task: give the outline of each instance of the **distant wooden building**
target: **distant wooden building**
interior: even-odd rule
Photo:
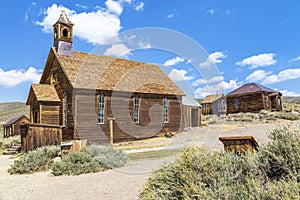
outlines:
[[[29,119],[24,115],[17,117],[10,120],[4,124],[3,125],[3,134],[4,138],[6,138],[12,136],[20,135],[21,133],[20,125],[24,123],[29,122]]]
[[[259,112],[260,110],[281,111],[282,109],[282,94],[274,90],[264,86],[256,83],[250,83],[242,86],[233,91],[226,95],[227,113],[250,112]]]
[[[156,65],[74,51],[72,45],[73,25],[69,20],[64,11],[60,16],[59,20],[54,24],[54,45],[50,50],[42,76],[39,84],[33,84],[30,89],[26,105],[30,105],[30,123],[44,124],[48,125],[48,131],[50,125],[61,126],[62,141],[82,139],[87,139],[88,142],[109,142],[111,139],[113,142],[131,140],[163,135],[168,132],[175,132],[180,131],[182,118],[181,114],[182,98],[185,95],[167,75]]]
[[[182,124],[183,128],[192,127],[199,127],[201,124],[201,107],[202,107],[197,101],[192,98],[188,96],[184,96],[183,98],[182,96]]]
[[[206,97],[201,104],[202,106],[202,114],[205,115],[218,115],[218,116],[222,114],[226,114],[226,99],[224,95],[225,94],[216,94],[214,95],[210,95],[206,96]]]
[[[224,145],[224,150],[227,151],[232,151],[236,153],[238,155],[245,154],[248,150],[253,154],[257,151],[259,146],[253,136],[232,136],[230,137],[220,137],[219,139]]]

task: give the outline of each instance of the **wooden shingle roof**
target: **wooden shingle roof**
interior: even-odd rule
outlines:
[[[38,102],[59,102],[61,101],[53,85],[45,84],[32,84],[31,86],[30,93],[34,93],[33,94],[36,98]],[[28,99],[26,104],[28,105],[29,101],[29,99],[31,95],[29,93]]]
[[[255,83],[248,83],[250,84],[246,84],[236,89],[228,94],[227,95],[227,96],[231,96],[244,94],[251,93],[260,92],[275,93],[279,93],[274,90],[259,84]]]
[[[213,94],[215,95],[210,95],[206,96],[204,100],[203,99],[202,104],[209,103],[211,103],[225,96],[223,95],[225,94]]]
[[[80,52],[74,52],[74,57],[63,56],[56,53],[54,48],[52,48],[62,66],[63,70],[65,73],[73,88],[88,89],[129,92],[158,94],[179,95],[185,95],[183,91],[179,89],[173,81],[156,65],[110,57]]]

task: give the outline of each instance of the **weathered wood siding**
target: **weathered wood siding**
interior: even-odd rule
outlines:
[[[21,131],[20,126],[25,123],[29,122],[28,118],[24,117],[23,117],[14,123],[10,125],[4,126],[3,127],[4,130],[3,135],[4,138],[10,137],[12,136],[21,135]]]
[[[127,94],[114,96],[110,91],[99,91],[88,94],[86,90],[85,92],[76,94],[74,98],[75,102],[76,128],[76,134],[73,139],[83,139],[94,140],[102,142],[109,142],[109,120],[113,118],[113,134],[114,142],[139,139],[156,136],[161,136],[168,132],[178,132],[181,128],[181,96],[179,100],[174,96],[168,96],[168,122],[163,124],[163,98],[166,96],[150,94],[136,94],[139,98],[139,122],[137,123],[133,122],[133,97],[128,97]],[[104,109],[104,123],[98,125],[98,110],[99,94],[104,93],[105,104]]]
[[[182,108],[182,128],[193,127],[199,127],[201,124],[201,108],[196,107],[188,106],[183,105]]]
[[[227,113],[249,112],[257,112],[265,108],[264,105],[264,103],[262,93],[251,93],[251,94],[232,96],[226,97],[227,101]],[[239,102],[239,106],[238,109],[235,105],[235,100],[238,100]]]
[[[49,125],[41,124],[34,124],[29,123],[21,125],[21,139],[22,151],[29,151],[34,150],[39,147],[53,145],[60,145],[60,144],[62,140],[62,131],[60,126]]]
[[[212,114],[212,104],[210,103],[205,103],[201,104],[202,106],[202,114],[204,115],[208,115]]]
[[[51,103],[48,103],[45,105],[42,104],[40,107],[41,117],[40,123],[43,124],[55,125],[59,125],[59,114],[60,106],[55,104],[51,105]]]
[[[244,154],[249,150],[253,155],[255,152],[255,148],[249,140],[232,140],[230,141],[223,141],[224,146],[224,150],[229,152],[232,151],[239,154],[239,153]]]

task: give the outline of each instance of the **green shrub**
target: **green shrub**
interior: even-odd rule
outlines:
[[[85,152],[70,152],[62,161],[54,163],[52,170],[52,174],[56,176],[63,175],[78,175],[88,173],[94,173],[100,171],[101,167],[100,167],[99,163],[94,160],[91,155]]]
[[[3,149],[9,148],[15,145],[19,142],[20,142],[21,138],[20,140],[20,136],[12,136],[14,137],[10,137],[6,138],[0,137],[0,148]]]
[[[275,130],[270,133],[271,142],[265,146],[261,147],[259,152],[255,155],[247,154],[244,156],[237,156],[229,152],[220,153],[216,152],[212,153],[204,147],[189,147],[183,153],[175,162],[165,166],[153,172],[144,186],[139,198],[144,199],[300,199],[300,176],[300,144],[299,140],[300,138],[299,131],[294,131],[287,127],[282,127]]]
[[[53,159],[58,156],[59,151],[60,153],[60,148],[55,146],[48,146],[50,147],[46,147],[38,148],[39,149],[24,154],[19,158],[15,160],[8,170],[9,174],[22,174],[26,173],[26,174],[44,170],[46,170],[50,169],[53,163]]]
[[[269,136],[271,140],[269,144],[260,148],[260,150],[258,154],[258,158],[261,169],[267,174],[269,178],[277,180],[287,177],[289,178],[294,177],[298,178],[300,181],[300,130],[294,130],[289,127],[285,126],[286,127],[280,127],[270,132]]]
[[[93,156],[103,169],[107,169],[118,168],[124,165],[127,161],[127,155],[120,149],[116,149],[110,146],[106,146],[90,145],[89,147],[88,145],[87,152],[89,153]]]

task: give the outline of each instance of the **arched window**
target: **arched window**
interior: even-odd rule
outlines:
[[[64,38],[68,38],[68,31],[69,30],[65,29],[63,31],[63,36]]]

